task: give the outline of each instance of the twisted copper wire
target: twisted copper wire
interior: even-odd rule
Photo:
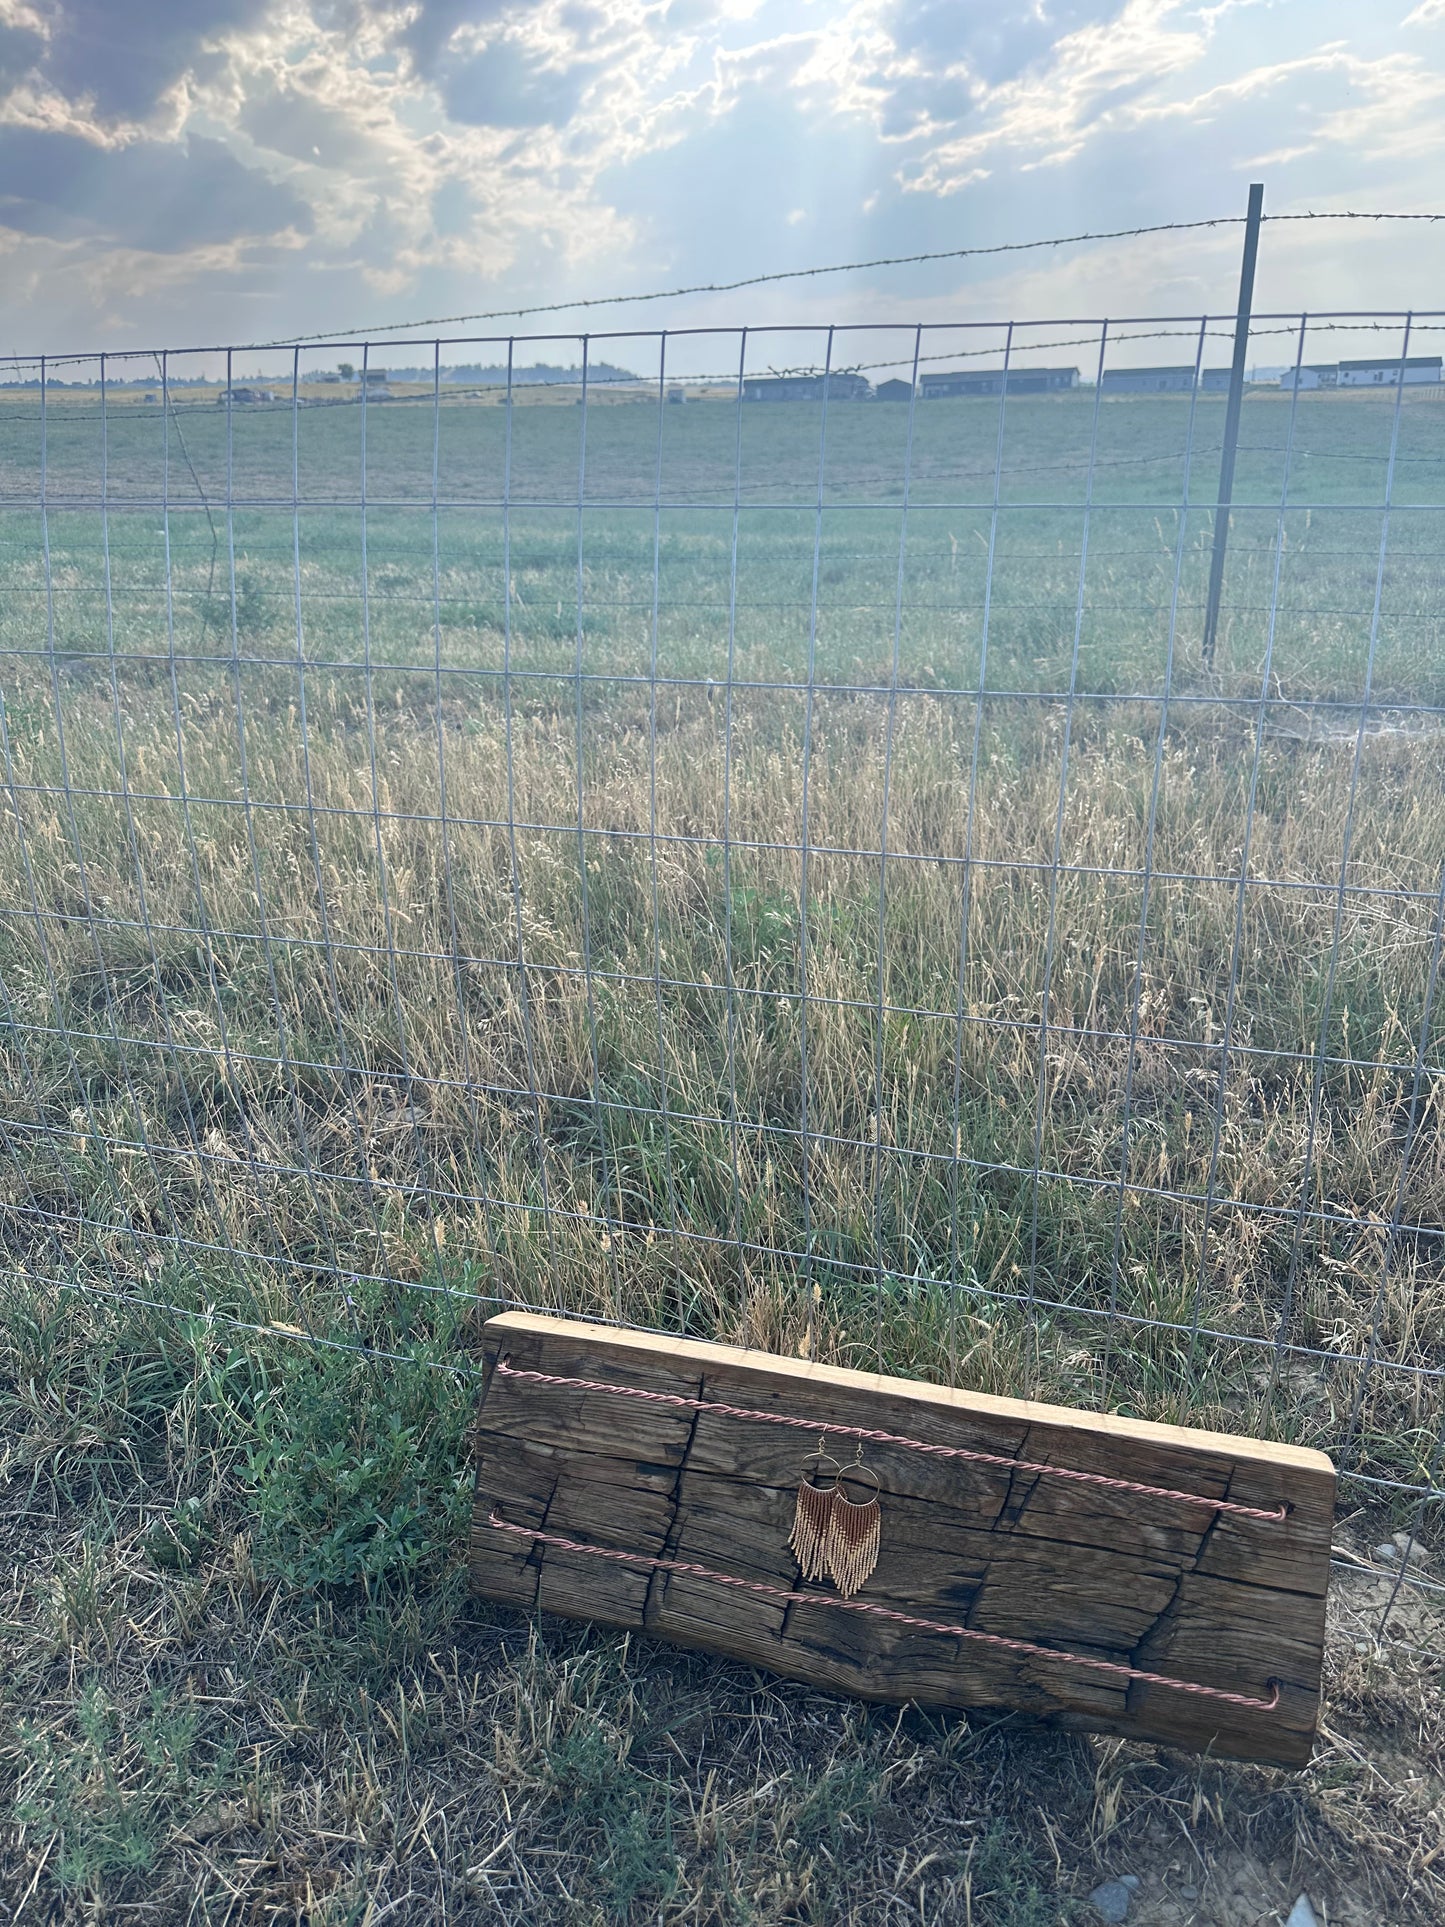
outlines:
[[[1157,1486],[1079,1469],[1013,1458],[1007,1455],[922,1441],[876,1429],[828,1422],[827,1432],[941,1457],[959,1459],[1009,1470],[1072,1480],[1139,1495],[1207,1506],[1219,1513],[1278,1523],[1286,1518],[1291,1508],[1285,1502],[1270,1510],[1224,1499]],[[504,1376],[548,1385],[600,1392],[751,1421],[811,1431],[820,1430],[818,1419],[738,1407],[727,1403],[514,1367],[502,1356],[494,1369]]]
[[[1120,1663],[1102,1660],[964,1626],[933,1621],[870,1601],[829,1593],[794,1591],[720,1572],[699,1564],[595,1546],[504,1520],[495,1505],[488,1522],[493,1529],[565,1552],[594,1557],[617,1564],[699,1578],[790,1606],[824,1606],[861,1613],[924,1632],[970,1641],[1027,1657],[1043,1659],[1261,1712],[1273,1711],[1280,1702],[1280,1683],[1271,1679],[1272,1696],[1267,1700],[1170,1677]]]

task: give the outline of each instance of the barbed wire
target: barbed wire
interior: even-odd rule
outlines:
[[[1045,250],[1064,246],[1171,232],[1184,232],[1243,224],[1243,216],[1227,216],[1196,221],[1081,233],[1075,235],[916,253],[764,273],[724,282],[700,283],[638,293],[587,297],[487,311],[475,311],[381,323],[348,325],[310,334],[297,334],[231,346],[233,352],[254,352],[319,343],[344,343],[349,337],[465,324],[677,299],[693,295],[734,292],[780,282],[811,279],[836,274]],[[46,357],[51,363],[96,357],[77,354]],[[117,356],[147,354],[149,350],[117,351]]]
[[[1097,242],[1244,225],[1245,216],[1217,216],[1189,222],[1171,222],[1014,242],[1008,242],[776,271],[725,282],[691,284],[664,291],[598,297],[394,323],[372,324],[347,331],[358,334],[387,333],[413,327],[445,326],[471,321],[520,318],[530,315],[675,299],[700,294],[725,293],[783,282],[883,268],[1008,255]],[[1401,220],[1435,223],[1445,221],[1445,213],[1335,212],[1326,210],[1263,217],[1277,222],[1339,220],[1375,222]],[[330,339],[330,333],[292,336],[268,345],[285,346]]]
[[[1223,215],[1184,222],[1169,222],[907,254],[765,272],[728,281],[685,284],[669,289],[600,296],[370,324],[349,324],[314,333],[288,335],[250,343],[229,344],[227,352],[254,352],[316,344],[344,344],[353,337],[526,317],[673,300],[698,295],[727,293],[782,283],[878,269],[1005,256],[1103,242],[1244,226],[1246,216]],[[1445,221],[1445,211],[1403,211],[1307,210],[1261,217],[1274,224],[1337,222],[1438,224]],[[97,359],[97,351],[68,353],[45,357],[52,363]],[[110,359],[145,356],[156,352],[151,348],[112,351]],[[219,352],[215,347],[171,350],[176,353]],[[22,365],[36,365],[36,357],[25,357]],[[22,358],[0,357],[13,363]]]
[[[884,257],[771,272],[720,282],[689,284],[666,290],[594,297],[390,323],[370,324],[349,331],[357,334],[388,333],[414,327],[446,326],[474,321],[509,319],[605,306],[631,305],[703,294],[727,293],[783,282],[884,268],[997,256],[1167,232],[1187,232],[1242,224],[1244,216],[1230,216],[1128,229],[1092,231],[1071,235]],[[329,339],[334,330],[321,334],[291,336],[267,345],[286,346]]]

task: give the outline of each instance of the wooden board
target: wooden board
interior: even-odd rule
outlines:
[[[1289,1765],[1307,1760],[1317,1719],[1334,1484],[1332,1463],[1318,1452],[960,1391],[731,1348],[511,1312],[486,1324],[471,1554],[472,1589],[490,1599],[647,1632],[862,1698],[953,1707],[1014,1708],[1057,1723]],[[956,1631],[925,1630],[842,1605],[828,1581],[804,1585],[788,1546],[802,1461],[826,1425],[835,1455],[853,1457],[848,1425],[1059,1470],[1026,1470],[876,1443],[863,1448],[881,1483],[882,1539],[878,1567],[857,1600]],[[811,1430],[511,1375],[528,1371],[806,1419]],[[1205,1694],[1083,1666],[1085,1658],[1210,1689]],[[1160,1497],[1060,1475],[1063,1468],[1162,1489]],[[1189,1499],[1189,1494],[1268,1512],[1287,1507],[1284,1518],[1256,1518]],[[574,1551],[532,1538],[533,1531],[570,1541]],[[696,1564],[721,1579],[671,1569]]]

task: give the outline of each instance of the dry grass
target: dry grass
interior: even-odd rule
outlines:
[[[9,1076],[28,1135],[3,1171],[13,1246],[40,1275],[149,1279],[189,1306],[213,1294],[239,1317],[331,1328],[343,1311],[332,1267],[490,1298],[513,1298],[829,1353],[1090,1401],[1107,1351],[1115,1404],[1337,1443],[1346,1424],[1366,1470],[1418,1480],[1436,1419],[1420,1368],[1443,1364],[1441,1237],[1369,1229],[1394,1211],[1436,907],[1424,889],[1445,837],[1434,742],[1364,744],[1345,897],[1337,885],[1354,758],[1336,745],[1265,742],[1250,867],[1237,943],[1239,841],[1253,747],[1247,726],[1189,717],[1170,734],[1160,767],[1148,926],[1141,955],[1139,872],[1155,781],[1146,714],[1073,715],[1057,884],[1050,863],[1062,762],[1061,709],[998,703],[985,712],[968,850],[973,714],[935,697],[818,699],[803,753],[803,706],[737,705],[730,721],[717,694],[658,722],[654,768],[646,705],[620,695],[583,715],[586,903],[576,824],[576,719],[548,708],[513,717],[515,862],[507,822],[506,720],[494,703],[444,709],[333,680],[313,693],[304,745],[293,687],[268,677],[243,708],[250,816],[232,803],[188,802],[165,698],[82,688],[67,707],[68,800],[53,731],[10,739],[14,808],[2,825]],[[243,739],[222,678],[181,708],[187,794],[236,797]],[[1426,1078],[1418,1103],[1406,1222],[1445,1223],[1439,1081]],[[800,1004],[802,782],[808,772],[807,1009]],[[37,1207],[72,1216],[78,1199],[95,1237],[61,1252]],[[1312,1350],[1295,1375],[1267,1371],[1275,1338]],[[879,844],[886,770],[889,850],[880,970]],[[1221,1090],[1218,1052],[1237,955],[1232,1055]],[[1307,1203],[1327,1215],[1294,1233],[1308,1153]],[[121,806],[118,739],[135,799]],[[439,723],[448,815],[440,821]],[[1038,1054],[1047,978],[1049,1048]]]
[[[582,635],[572,512],[510,531],[512,574],[498,590],[499,529],[469,525],[430,569],[430,518],[373,517],[367,676],[362,651],[348,516],[313,525],[297,567],[290,517],[251,516],[236,568],[178,529],[168,610],[147,515],[113,516],[110,600],[86,518],[55,512],[48,601],[30,521],[0,530],[0,646],[57,653],[6,657],[1,844],[0,1467],[8,1593],[0,1615],[0,1894],[36,1921],[908,1922],[1013,1927],[1070,1919],[1102,1871],[1137,1870],[1144,1927],[1276,1920],[1302,1886],[1340,1923],[1438,1921],[1445,1898],[1439,1594],[1409,1590],[1381,1646],[1377,1541],[1414,1523],[1411,1499],[1347,1486],[1324,1734],[1311,1770],[1293,1778],[985,1722],[878,1713],[596,1632],[526,1625],[462,1599],[469,1352],[488,1309],[515,1300],[1157,1417],[1324,1444],[1349,1472],[1416,1485],[1431,1476],[1445,1354],[1445,1188],[1439,1007],[1427,1015],[1445,823],[1435,719],[1356,730],[1374,566],[1358,520],[1291,521],[1270,688],[1291,698],[1256,735],[1273,533],[1241,516],[1234,614],[1215,681],[1182,646],[1161,741],[1160,687],[1175,529],[1096,516],[1088,624],[1071,653],[1078,515],[1023,514],[999,539],[989,690],[977,710],[981,514],[938,507],[995,445],[965,410],[928,427],[895,665],[896,506],[819,545],[825,604],[807,621],[813,514],[742,531],[748,592],[726,681],[727,512],[657,535],[645,506],[588,535]],[[1409,524],[1378,633],[1375,693],[1438,694],[1438,564]],[[565,504],[572,414],[535,407],[518,451]],[[721,414],[684,410],[699,493],[733,487]],[[595,445],[609,487],[638,475],[644,410],[612,409]],[[817,443],[784,424],[761,463],[770,490],[803,478]],[[426,491],[430,445],[396,414],[397,493]],[[1346,498],[1367,499],[1366,457],[1327,445],[1346,415],[1313,420]],[[259,422],[241,468],[275,493],[280,428]],[[465,460],[482,469],[501,445],[498,411],[470,410]],[[153,451],[112,440],[112,479],[143,495]],[[1026,456],[1086,418],[1020,410]],[[343,411],[318,411],[318,451],[344,479]],[[0,425],[0,486],[25,464],[20,410]],[[1120,409],[1105,424],[1122,475],[1145,415]],[[189,423],[199,474],[215,480],[216,410]],[[1412,462],[1436,461],[1436,414],[1411,406]],[[856,475],[891,487],[897,461],[858,440]],[[499,679],[502,596],[512,623],[511,715]],[[1428,1517],[1414,1570],[1445,1580]],[[307,667],[292,670],[294,595],[301,588]]]

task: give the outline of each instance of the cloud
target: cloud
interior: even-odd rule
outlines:
[[[876,73],[869,77],[878,100],[877,123],[880,134],[887,140],[907,140],[936,129],[954,126],[969,117],[978,102],[973,84],[963,70],[952,73]]]
[[[241,165],[222,142],[192,134],[184,143],[141,141],[106,149],[73,134],[13,125],[0,127],[0,227],[23,235],[67,242],[85,241],[162,254],[290,230],[305,234],[311,226],[310,210],[290,190]]]
[[[1136,40],[1138,19],[1176,12],[1180,0],[1019,0],[991,7],[959,5],[957,0],[860,0],[834,31],[817,35],[812,55],[800,71],[800,85],[817,90],[839,112],[869,119],[885,142],[919,144],[922,152],[978,123],[981,112],[997,121],[1011,97],[1056,87],[1070,49],[1106,49]]]
[[[1215,126],[1230,115],[1239,120],[1258,115],[1260,102],[1270,99],[1268,126],[1276,135],[1288,120],[1305,138],[1254,160],[1256,167],[1268,159],[1277,165],[1333,147],[1378,161],[1393,156],[1422,156],[1445,145],[1445,124],[1439,111],[1445,100],[1445,78],[1412,55],[1390,54],[1369,61],[1336,44],[1294,59],[1253,67],[1191,98],[1140,106],[1136,118],[1141,127],[1154,120]]]
[[[1060,41],[1084,28],[1106,25],[1124,13],[1126,0],[1035,0],[1035,4],[983,6],[960,5],[958,0],[895,0],[881,21],[899,55],[923,62],[926,68],[965,66],[989,87],[1003,84],[1045,58]]]
[[[404,73],[433,87],[446,118],[458,127],[490,128],[507,135],[538,129],[564,129],[581,120],[580,135],[567,154],[568,165],[605,164],[620,118],[633,117],[664,76],[688,58],[696,33],[717,28],[717,7],[688,14],[688,28],[663,13],[654,0],[422,0],[402,18],[386,10],[389,0],[372,0],[378,29],[388,44],[404,55]],[[536,151],[528,157],[533,166],[545,157]]]
[[[188,73],[215,63],[209,51],[220,37],[254,27],[268,11],[270,0],[85,0],[50,0],[43,17],[43,42],[34,63],[42,80],[68,101],[92,103],[101,119],[139,121],[149,116],[163,96]]]
[[[590,60],[560,66],[541,60],[511,39],[504,39],[448,66],[439,86],[448,115],[455,122],[510,129],[564,125],[571,120],[596,69]]]
[[[434,230],[440,236],[452,236],[466,233],[470,228],[476,213],[476,204],[468,186],[464,181],[453,177],[445,180],[438,186],[431,198],[431,217]]]
[[[247,333],[320,329],[390,312],[439,315],[484,305],[556,300],[616,288],[723,279],[776,267],[1212,214],[1242,201],[1242,170],[1268,154],[1270,205],[1426,205],[1445,132],[1445,88],[1423,37],[1445,20],[1445,0],[1401,0],[1402,21],[1338,0],[829,0],[0,0],[0,249],[6,253],[7,310],[42,339],[88,313],[106,341],[233,329],[244,298]],[[1003,262],[794,284],[736,301],[691,304],[687,316],[897,315],[899,301],[944,302],[949,312],[1014,296]],[[1171,256],[1145,248],[1123,292],[1072,269],[1069,256],[1039,256],[1016,292],[1032,308],[1120,298],[1184,309],[1228,293],[1227,255],[1198,245]],[[1414,288],[1418,262],[1397,235],[1290,230],[1315,258],[1334,245],[1342,282],[1324,306],[1360,293],[1344,264],[1377,246]]]
[[[983,160],[996,163],[1006,155],[1017,165],[1059,164],[1073,159],[1091,137],[1114,125],[1132,100],[1164,93],[1174,75],[1200,61],[1208,42],[1174,0],[1127,0],[1124,6],[1090,10],[1094,17],[1056,41],[1045,56],[984,93],[971,130],[947,133],[909,165],[907,184],[916,191],[932,194],[953,192],[965,184]]]
[[[497,21],[516,0],[421,0],[402,30],[399,37],[419,74],[430,78],[437,72],[441,59],[453,36],[461,28],[479,26]]]
[[[8,88],[25,77],[35,68],[44,52],[45,42],[38,28],[18,22],[0,20],[0,89]]]
[[[332,104],[284,73],[268,83],[269,77],[260,77],[247,91],[235,123],[258,146],[305,163],[338,170],[356,170],[372,166],[377,158],[375,138],[363,115],[345,105]]]

